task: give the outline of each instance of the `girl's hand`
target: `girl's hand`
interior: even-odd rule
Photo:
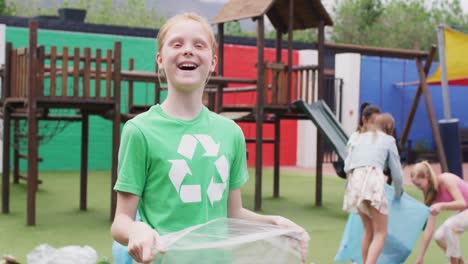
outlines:
[[[161,243],[159,235],[156,231],[143,222],[134,222],[130,228],[129,233],[128,252],[131,257],[138,262],[142,263],[147,264],[151,263],[154,259],[157,253],[165,253],[164,247]]]
[[[297,230],[298,233],[289,241],[292,245],[292,247],[297,249],[301,254],[301,259],[303,263],[305,263],[308,251],[308,243],[310,239],[310,238],[306,230],[292,221],[284,217],[280,216],[273,216],[272,219],[272,224],[280,226],[287,227]]]
[[[440,203],[436,203],[430,206],[431,213],[432,215],[437,216],[440,212],[442,209],[442,204]]]

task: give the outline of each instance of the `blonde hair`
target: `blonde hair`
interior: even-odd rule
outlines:
[[[383,132],[391,136],[393,136],[394,132],[394,120],[391,114],[387,113],[383,113],[376,116],[374,123],[376,125],[377,129],[379,129]]]
[[[410,174],[412,180],[419,178],[428,180],[429,186],[428,190],[424,191],[424,203],[429,206],[433,203],[437,195],[438,189],[438,182],[436,173],[435,173],[430,164],[426,161],[423,161],[416,163],[413,167]]]
[[[197,14],[193,13],[183,13],[174,16],[169,19],[159,30],[157,37],[158,43],[158,52],[161,52],[165,42],[167,34],[172,26],[179,22],[186,20],[197,22],[199,23],[208,36],[212,50],[213,56],[216,51],[216,41],[214,33],[210,25],[207,20],[203,17]]]

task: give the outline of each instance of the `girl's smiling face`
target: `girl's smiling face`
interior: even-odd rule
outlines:
[[[214,71],[217,60],[216,56],[213,51],[209,33],[206,30],[199,22],[187,19],[183,19],[173,24],[168,30],[161,48],[156,57],[160,69],[164,69],[169,87],[182,92],[192,92],[204,87],[207,79],[211,71]]]

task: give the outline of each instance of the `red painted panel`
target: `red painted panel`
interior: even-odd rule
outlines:
[[[468,78],[461,78],[463,79],[451,80],[447,83],[450,85],[457,86],[468,86]],[[441,85],[441,82],[430,82],[427,84],[440,85]]]
[[[257,61],[257,48],[255,47],[232,45],[225,45],[225,57],[224,76],[229,77],[246,78],[257,79],[257,71],[255,65]],[[292,166],[296,164],[297,130],[297,121],[293,120],[284,120],[281,122],[280,165]],[[233,105],[238,104],[244,104],[253,105],[256,101],[256,92],[243,92],[237,93],[225,94],[223,98],[223,104]],[[273,166],[274,151],[273,144],[263,144],[263,166]],[[244,123],[240,125],[244,133],[246,138],[255,138],[255,124],[251,123],[248,124]],[[250,142],[247,146],[248,152],[248,166],[255,166],[255,144]],[[264,138],[273,138],[274,134],[274,128],[273,124],[265,124],[263,128]],[[265,48],[265,61],[274,62],[276,57],[274,48]],[[298,61],[298,52],[293,50],[293,65],[297,65]],[[287,51],[283,49],[282,57],[283,63],[287,63]]]

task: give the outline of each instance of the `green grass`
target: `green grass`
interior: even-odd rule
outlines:
[[[100,257],[106,257],[111,258],[111,245],[109,211],[110,189],[110,171],[92,171],[89,176],[88,199],[88,210],[83,212],[79,210],[79,172],[53,172],[41,173],[40,177],[44,182],[39,188],[37,195],[36,226],[32,227],[26,226],[26,187],[24,183],[17,185],[11,183],[11,213],[7,215],[0,214],[0,255],[10,254],[15,256],[21,263],[25,263],[27,254],[35,247],[43,243],[47,243],[55,247],[61,247],[69,245],[89,245],[97,251]],[[308,262],[312,261],[317,264],[332,263],[340,242],[341,237],[347,217],[346,213],[341,210],[345,182],[337,177],[323,177],[323,206],[319,208],[314,206],[315,194],[315,177],[305,174],[282,171],[281,182],[281,198],[276,199],[272,198],[272,173],[271,169],[264,169],[262,213],[282,215],[291,219],[306,228],[311,237]],[[253,208],[254,172],[251,170],[251,177],[248,183],[243,187],[243,201],[246,208]],[[426,263],[447,263],[446,259],[441,251],[437,247],[432,242],[426,256]],[[407,262],[414,263],[421,244],[421,238]],[[417,198],[421,199],[420,193],[410,186],[404,189]],[[462,249],[468,248],[467,235],[462,238]],[[439,221],[446,218],[451,213],[444,213]]]

